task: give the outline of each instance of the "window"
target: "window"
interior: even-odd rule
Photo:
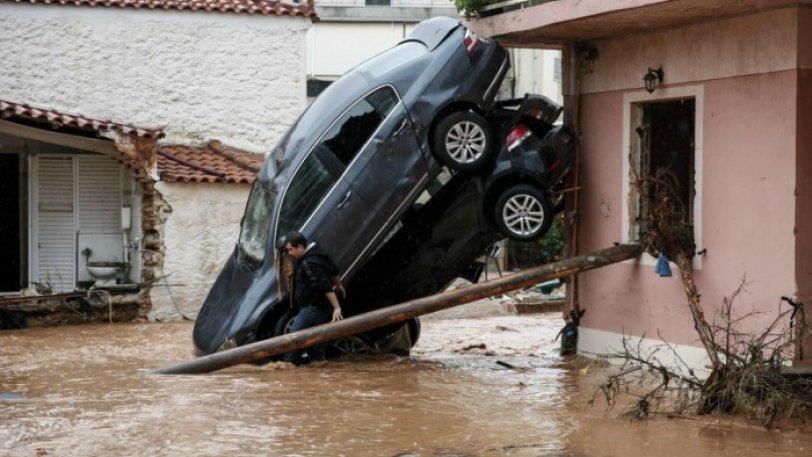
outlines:
[[[258,179],[254,184],[248,200],[243,218],[239,241],[240,251],[244,258],[258,264],[263,261],[268,240],[274,197],[272,190],[265,188]]]
[[[352,106],[326,133],[320,145],[331,151],[344,165],[348,165],[363,146],[367,142],[386,116],[397,103],[397,98],[392,89],[387,86],[372,93]]]
[[[557,83],[561,83],[562,79],[562,61],[560,56],[555,56],[553,60],[553,81]]]
[[[678,199],[685,212],[685,224],[692,225],[694,221],[695,175],[695,122],[696,104],[693,98],[634,104],[634,111],[631,164],[636,186],[632,186],[631,193],[634,226],[630,235],[631,239],[640,239],[648,230],[647,223],[651,209],[655,202],[655,187],[667,185]],[[670,258],[674,259],[674,253],[665,252]]]
[[[300,229],[340,178],[346,168],[371,137],[398,101],[393,89],[385,87],[375,91],[356,103],[348,110],[330,127],[305,160],[289,183],[280,212],[277,234],[281,235]]]
[[[391,4],[391,0],[365,0],[365,6],[390,6]]]
[[[329,191],[338,180],[343,172],[344,167],[328,149],[319,144],[314,151],[304,162],[291,182],[288,188],[283,205],[281,209],[277,233],[281,236],[295,230],[299,230]]]

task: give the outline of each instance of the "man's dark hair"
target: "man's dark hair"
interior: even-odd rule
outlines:
[[[294,231],[287,234],[285,239],[286,243],[289,243],[292,247],[303,246],[307,247],[307,240],[304,235],[296,231]]]

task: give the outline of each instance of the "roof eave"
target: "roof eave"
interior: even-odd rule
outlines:
[[[577,41],[638,34],[689,23],[701,22],[728,16],[747,14],[790,6],[803,5],[812,5],[812,0],[722,0],[711,2],[704,0],[614,0],[610,2],[599,0],[557,0],[479,19],[472,22],[471,27],[481,35],[497,38],[503,45],[523,47],[554,48],[566,43]]]

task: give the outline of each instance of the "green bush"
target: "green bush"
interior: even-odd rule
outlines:
[[[488,5],[496,3],[503,0],[454,0],[454,4],[458,11],[465,13],[466,16],[469,17],[475,16],[481,9]]]

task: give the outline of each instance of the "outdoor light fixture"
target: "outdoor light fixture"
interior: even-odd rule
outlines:
[[[576,52],[580,54],[582,58],[582,67],[586,73],[594,73],[595,66],[595,62],[600,55],[597,49],[594,45],[580,41],[576,43]]]
[[[659,80],[661,84],[663,80],[663,72],[662,67],[655,69],[649,67],[647,72],[644,76],[643,81],[644,79],[646,89],[649,93],[653,93]]]

